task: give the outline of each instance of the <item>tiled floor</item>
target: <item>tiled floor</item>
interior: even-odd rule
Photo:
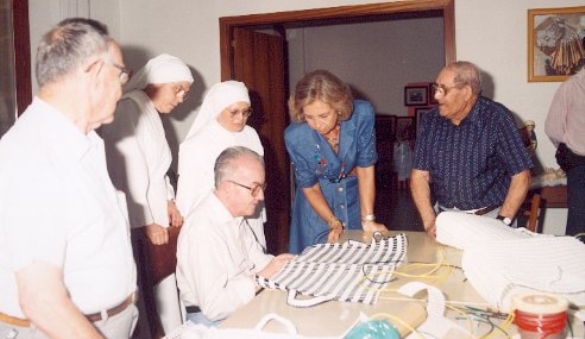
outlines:
[[[390,177],[383,182],[377,183],[376,202],[375,213],[378,221],[386,225],[390,230],[396,230],[423,231],[422,223],[412,200],[409,189],[399,189],[395,177]]]

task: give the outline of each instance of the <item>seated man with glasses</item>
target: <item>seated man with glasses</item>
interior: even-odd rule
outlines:
[[[177,252],[177,277],[181,298],[186,306],[187,319],[195,323],[211,326],[217,325],[233,312],[251,300],[260,288],[253,279],[255,274],[269,279],[275,274],[293,257],[289,254],[282,254],[276,257],[264,253],[247,222],[246,217],[254,215],[264,199],[265,179],[265,171],[263,159],[257,153],[243,146],[229,147],[221,153],[215,163],[215,190],[207,195],[188,216],[179,237]]]
[[[481,79],[479,69],[470,62],[460,61],[448,65],[439,74],[434,85],[434,96],[439,106],[424,116],[419,127],[410,182],[413,199],[422,219],[424,229],[435,238],[435,218],[438,211],[458,211],[497,218],[509,226],[515,226],[515,217],[527,193],[531,181],[530,168],[533,166],[529,155],[524,146],[512,115],[506,107],[481,95]],[[431,190],[437,203],[433,204]]]

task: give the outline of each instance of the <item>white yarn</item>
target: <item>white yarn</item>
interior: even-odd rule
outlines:
[[[524,229],[513,229],[494,219],[455,212],[443,212],[437,218],[437,241],[463,250],[462,267],[467,278],[479,294],[488,302],[504,311],[510,311],[511,296],[524,291],[536,291],[560,294],[577,306],[585,307],[585,245],[573,237],[556,237],[536,234]]]

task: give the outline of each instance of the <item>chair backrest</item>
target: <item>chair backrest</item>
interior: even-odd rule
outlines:
[[[540,218],[540,214],[541,202],[542,199],[540,194],[534,193],[530,198],[529,202],[525,211],[524,209],[524,215],[528,218],[526,228],[531,231],[537,233],[543,232],[542,231],[539,226],[538,222]]]

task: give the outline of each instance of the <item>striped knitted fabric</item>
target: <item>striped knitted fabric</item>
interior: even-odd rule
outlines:
[[[257,276],[256,279],[260,286],[269,289],[289,290],[289,305],[298,307],[311,306],[324,301],[335,300],[373,304],[378,300],[380,291],[384,289],[392,278],[393,271],[405,258],[407,246],[407,238],[403,233],[399,235],[378,241],[373,240],[369,245],[353,241],[349,241],[342,244],[320,244],[309,247],[299,256],[290,262],[276,275],[270,280]],[[298,303],[294,297],[297,293],[308,296],[317,297],[312,301],[306,299]]]

